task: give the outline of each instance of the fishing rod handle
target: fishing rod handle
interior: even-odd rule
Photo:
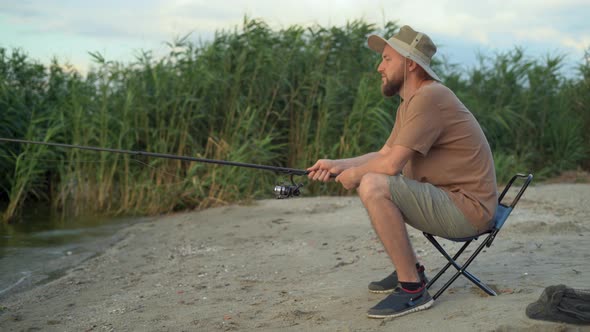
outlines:
[[[330,178],[336,178],[339,174],[330,173]],[[307,170],[304,175],[307,175],[312,172],[308,170]]]

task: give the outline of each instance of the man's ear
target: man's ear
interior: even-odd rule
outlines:
[[[419,66],[416,62],[408,58],[407,59],[408,63],[408,67],[409,71],[416,71]]]

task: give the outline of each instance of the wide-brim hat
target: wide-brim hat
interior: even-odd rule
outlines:
[[[421,67],[434,79],[438,81],[441,81],[440,77],[436,74],[430,66],[432,56],[436,53],[437,49],[435,45],[432,41],[429,36],[421,32],[416,31],[406,24],[397,33],[387,40],[380,36],[373,34],[368,37],[368,44],[369,48],[381,54],[386,44],[390,46],[401,55],[414,61]]]

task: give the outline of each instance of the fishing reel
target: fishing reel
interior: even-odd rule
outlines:
[[[274,188],[274,192],[277,199],[284,199],[289,198],[300,195],[300,190],[303,186],[303,184],[302,183],[298,184],[295,183],[293,179],[293,175],[291,175],[290,180],[291,180],[291,184],[288,183],[276,185]]]

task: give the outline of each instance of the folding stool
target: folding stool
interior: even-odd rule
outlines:
[[[453,257],[446,252],[436,239],[434,235],[424,232],[424,236],[429,240],[448,261],[444,268],[433,278],[429,282],[426,287],[429,289],[448,268],[452,265],[457,271],[437,293],[433,297],[434,301],[461,275],[464,276],[488,294],[492,296],[496,296],[496,292],[483,283],[475,276],[468,271],[466,269],[485,247],[490,247],[493,241],[533,178],[533,174],[516,174],[511,179],[506,186],[499,197],[496,211],[494,219],[494,225],[490,230],[475,236],[464,238],[450,238],[442,237],[445,239],[456,242],[464,242],[463,246],[459,249]],[[472,242],[484,234],[489,234],[473,254],[467,259],[463,265],[459,265],[456,261],[464,251]],[[517,178],[521,178],[525,179],[523,184],[518,193],[509,206],[502,203],[504,197],[514,182]]]

